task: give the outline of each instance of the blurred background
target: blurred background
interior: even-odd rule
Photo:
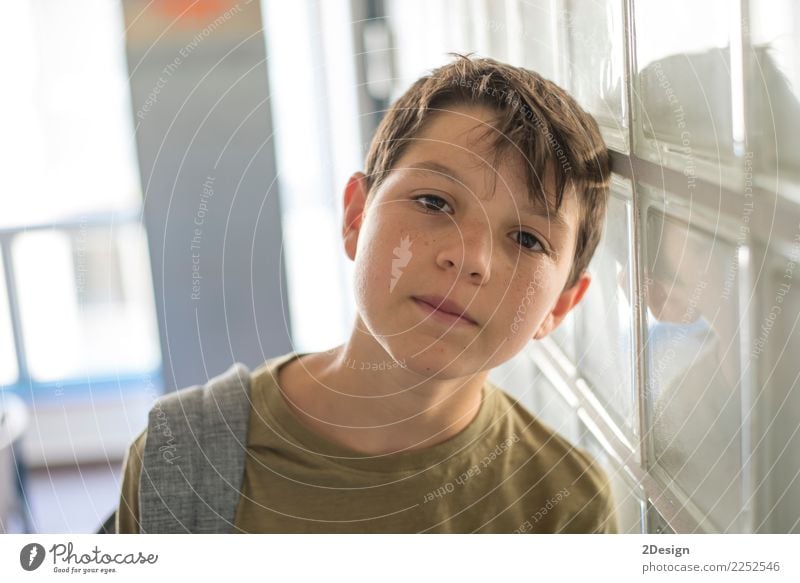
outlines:
[[[340,240],[342,193],[349,174],[361,168],[373,131],[387,107],[420,75],[450,60],[447,51],[470,52],[533,69],[567,88],[597,119],[612,153],[614,174],[606,234],[591,267],[594,281],[586,298],[557,332],[494,371],[490,377],[566,437],[599,458],[612,478],[622,529],[627,532],[800,532],[800,361],[800,282],[800,118],[797,101],[800,78],[800,7],[789,0],[674,0],[329,0],[13,0],[3,3],[0,42],[0,178],[0,532],[94,533],[118,503],[121,464],[129,442],[143,429],[152,400],[169,391],[202,383],[239,361],[253,368],[279,353],[324,350],[345,341],[354,317],[350,267]]]

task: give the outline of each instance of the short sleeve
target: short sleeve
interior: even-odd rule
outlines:
[[[146,439],[146,428],[133,442],[126,453],[123,465],[123,476],[120,499],[116,515],[116,532],[120,534],[136,534],[140,533],[139,512],[139,486]]]

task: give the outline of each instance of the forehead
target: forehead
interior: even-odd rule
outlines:
[[[476,165],[481,161],[490,162],[495,143],[498,137],[497,132],[493,129],[497,114],[485,106],[469,106],[463,105],[443,108],[431,114],[417,133],[410,138],[412,147],[429,149],[438,147],[451,155],[475,158]]]
[[[492,200],[497,196],[517,209],[521,216],[533,214],[548,217],[556,226],[567,229],[577,229],[578,209],[571,187],[565,191],[562,205],[557,213],[554,207],[555,184],[551,169],[535,181],[540,190],[536,193],[530,192],[526,159],[512,142],[499,155],[496,149],[498,137],[502,139],[494,128],[497,113],[484,106],[453,106],[431,116],[419,132],[409,139],[409,144],[393,168],[410,178],[443,180],[468,191],[480,201]],[[540,201],[542,194],[551,202],[546,209]]]

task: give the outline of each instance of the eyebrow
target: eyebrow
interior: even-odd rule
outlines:
[[[438,162],[430,161],[415,162],[413,166],[406,167],[405,170],[417,175],[426,176],[430,176],[426,171],[431,171],[463,188],[466,188],[466,183],[457,172],[445,165]],[[561,212],[555,212],[548,209],[544,208],[537,204],[529,204],[519,208],[520,215],[525,215],[545,218],[559,228],[567,230],[569,227],[566,220]]]

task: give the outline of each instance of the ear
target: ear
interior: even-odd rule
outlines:
[[[361,172],[356,172],[350,176],[345,188],[344,197],[344,203],[343,224],[342,233],[344,241],[346,253],[351,260],[355,260],[358,239],[363,219],[367,198],[366,175]]]
[[[552,310],[545,318],[540,327],[535,334],[533,338],[537,340],[543,338],[555,329],[572,309],[579,303],[586,292],[591,282],[591,277],[588,273],[584,272],[573,286],[563,291],[557,300]]]

